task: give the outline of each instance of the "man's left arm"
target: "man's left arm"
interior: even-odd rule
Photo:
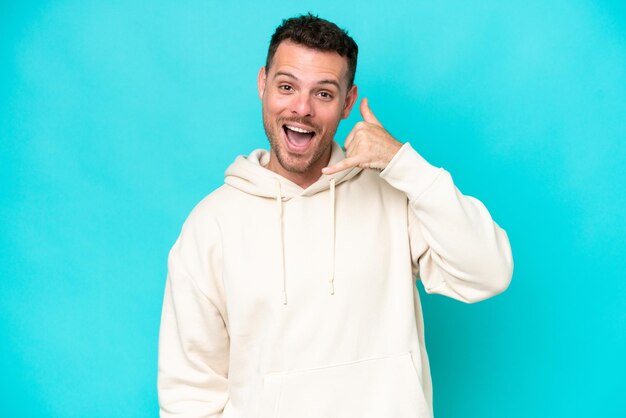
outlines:
[[[412,260],[428,293],[438,293],[467,302],[476,302],[497,294],[506,289],[511,279],[513,264],[509,241],[505,232],[492,219],[486,208],[479,200],[462,194],[455,186],[449,173],[442,169],[432,166],[407,143],[403,145],[387,132],[369,109],[367,99],[363,99],[360,108],[364,121],[358,123],[348,136],[345,143],[346,158],[333,166],[325,168],[322,172],[329,174],[351,167],[373,168],[382,170],[380,176],[393,187],[407,194],[409,207],[409,229],[411,241]]]

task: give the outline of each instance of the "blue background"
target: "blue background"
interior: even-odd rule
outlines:
[[[438,417],[625,417],[626,333],[626,218],[626,3],[621,1],[393,1],[242,2],[86,1],[0,2],[0,336],[0,417],[155,417],[158,413],[156,390],[157,341],[167,255],[189,211],[203,196],[222,183],[223,172],[236,155],[266,146],[255,79],[264,60],[270,35],[283,18],[310,10],[345,27],[361,46],[356,82],[379,119],[399,140],[408,141],[432,163],[449,169],[461,191],[480,198],[510,235],[516,264],[513,282],[506,294],[473,306],[429,294],[423,298]],[[360,116],[356,110],[337,132],[340,143]]]

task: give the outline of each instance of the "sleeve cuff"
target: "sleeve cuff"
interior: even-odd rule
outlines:
[[[436,167],[428,163],[407,141],[400,149],[381,173],[379,175],[393,187],[407,194],[409,200],[414,201],[418,199],[422,193],[428,189],[429,187],[444,170]]]

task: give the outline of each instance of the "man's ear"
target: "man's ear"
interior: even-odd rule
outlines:
[[[258,86],[258,92],[260,99],[262,99],[265,90],[266,82],[266,75],[267,77],[265,65],[260,70],[258,76],[258,82],[257,80]]]
[[[352,107],[354,106],[358,97],[358,89],[356,85],[352,85],[347,94],[345,100],[341,118],[346,119],[350,115]]]

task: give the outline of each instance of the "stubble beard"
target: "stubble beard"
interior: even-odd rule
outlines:
[[[321,135],[321,129],[315,125],[303,118],[279,118],[274,125],[269,118],[263,111],[263,124],[270,146],[280,165],[287,171],[292,173],[301,174],[307,173],[324,155],[331,145],[337,128],[331,130]],[[295,156],[289,153],[283,141],[283,123],[295,122],[304,124],[315,127],[316,136],[322,135],[312,140],[316,142],[310,145],[315,148],[312,155],[305,160],[306,157]]]

